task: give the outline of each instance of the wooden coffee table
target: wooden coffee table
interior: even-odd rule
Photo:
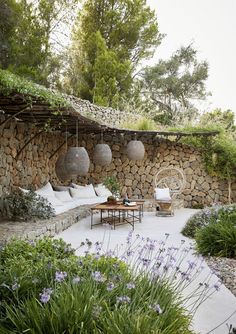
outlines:
[[[109,224],[115,229],[117,225],[129,224],[131,225],[133,230],[134,230],[134,223],[137,222],[141,223],[142,219],[142,206],[137,204],[138,205],[132,206],[127,206],[123,204],[118,202],[117,204],[110,204],[106,203],[98,204],[92,207],[91,208],[91,229],[96,225],[104,224],[108,223]],[[99,223],[94,224],[93,217],[94,211],[97,211],[96,210],[100,211],[100,219]]]

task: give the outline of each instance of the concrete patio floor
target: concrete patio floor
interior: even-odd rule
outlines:
[[[219,291],[215,293],[202,304],[199,307],[193,318],[193,328],[196,333],[207,334],[207,333],[220,334],[228,334],[227,324],[236,327],[236,299],[232,293],[222,284]],[[180,232],[186,221],[197,210],[189,209],[181,209],[175,211],[174,217],[156,217],[154,212],[145,212],[142,223],[136,223],[134,232],[142,236],[158,240],[165,238],[165,233],[169,233],[168,245],[179,245],[183,239],[186,245],[191,245],[193,241],[184,237]],[[106,228],[102,225],[95,226],[91,231],[90,226],[90,217],[87,217],[56,236],[57,239],[61,238],[72,245],[76,249],[86,238],[93,242],[104,240],[104,234],[109,242],[109,248],[113,249],[118,244],[125,243],[128,232],[132,230],[129,224],[119,226],[114,230]],[[206,276],[211,271],[205,262],[204,264],[205,269],[202,275]],[[99,214],[93,217],[99,221]],[[185,260],[189,259],[194,256],[190,254]],[[217,281],[217,277],[213,276],[214,281]],[[199,279],[194,284],[199,284]],[[191,289],[195,288],[191,285]]]

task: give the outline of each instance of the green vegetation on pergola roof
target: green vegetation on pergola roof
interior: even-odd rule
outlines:
[[[14,74],[9,71],[0,69],[0,95],[5,96],[9,96],[16,93],[24,95],[29,101],[34,98],[41,100],[47,103],[51,107],[55,107],[60,108],[65,107],[69,107],[70,103],[59,94],[52,91],[41,85],[35,83],[24,78]]]
[[[114,128],[111,126],[106,126],[97,121],[99,120],[88,118],[85,114],[84,116],[76,109],[74,104],[72,105],[69,99],[45,87],[14,74],[9,71],[0,69],[0,97],[7,98],[18,94],[27,102],[34,104],[36,99],[38,107],[43,104],[42,112],[46,114],[45,107],[48,106],[48,110],[53,109],[61,109],[61,116],[66,114],[69,117],[83,118],[84,121],[88,123],[95,122],[93,130],[93,126],[87,131],[99,133],[100,131],[107,132],[127,133],[141,135],[145,134],[153,136],[176,136],[176,138],[190,136],[215,136],[220,132],[215,129],[205,129],[201,128],[181,129],[150,130],[142,130],[122,128]],[[10,103],[13,104],[18,104],[14,97]],[[48,113],[48,117],[52,117],[52,115]]]

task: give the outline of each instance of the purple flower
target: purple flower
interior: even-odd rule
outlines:
[[[141,260],[143,264],[143,266],[147,266],[146,267],[150,265],[151,261],[151,260],[146,258],[142,258]]]
[[[127,254],[128,257],[132,256],[134,253],[134,251],[128,250],[126,254]]]
[[[160,305],[156,303],[154,304],[149,306],[149,308],[155,311],[156,313],[161,314],[163,313],[163,311],[160,306]]]
[[[77,276],[78,277],[74,277],[72,281],[73,284],[78,284],[81,280],[81,278]]]
[[[148,244],[147,245],[148,250],[152,251],[155,250],[155,246],[154,241],[152,241]]]
[[[58,272],[58,270],[55,274],[55,281],[60,282],[65,281],[63,280],[67,277],[67,273],[65,272]]]
[[[116,302],[122,304],[126,304],[130,303],[131,299],[130,301],[130,297],[126,296],[121,296],[116,298]]]
[[[129,232],[129,233],[126,239],[128,245],[129,244],[131,243],[132,236],[132,232]]]
[[[37,278],[33,278],[32,281],[33,284],[37,284],[39,281],[39,279]]]
[[[189,281],[191,276],[190,275],[189,273],[183,272],[181,274],[182,279],[188,281]]]
[[[213,286],[213,288],[217,291],[221,290],[220,289],[221,283],[220,282],[216,282]]]
[[[135,288],[135,284],[131,282],[129,283],[127,283],[126,286],[127,289],[134,289]]]
[[[101,272],[99,271],[94,271],[96,272],[92,272],[92,277],[94,281],[99,282],[103,282],[105,279]]]
[[[48,288],[44,288],[42,292],[41,294],[40,292],[40,301],[44,304],[46,304],[50,299],[50,297],[52,293],[52,289]]]
[[[97,252],[101,251],[102,247],[102,243],[97,241],[96,243],[95,241],[95,248]]]
[[[98,318],[100,314],[102,311],[102,307],[100,306],[94,306],[93,309],[92,313],[94,318]]]
[[[188,260],[187,262],[189,267],[189,269],[193,269],[197,266],[196,262]]]
[[[64,252],[67,253],[71,252],[72,250],[71,244],[70,246],[69,244],[64,248]]]
[[[19,285],[16,281],[13,285],[12,283],[12,289],[13,291],[17,290],[20,286],[20,283]]]
[[[107,291],[112,291],[115,287],[114,283],[113,282],[109,282],[107,285]]]

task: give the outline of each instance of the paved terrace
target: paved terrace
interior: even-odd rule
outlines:
[[[232,324],[235,328],[236,324],[236,299],[232,293],[222,284],[219,292],[215,292],[209,299],[199,307],[193,318],[193,327],[196,333],[205,334],[209,333],[218,334],[228,334],[227,324]],[[148,237],[159,240],[165,238],[165,233],[169,233],[168,244],[178,246],[184,238],[185,244],[190,245],[193,241],[184,237],[180,232],[186,221],[196,210],[190,209],[180,209],[175,211],[175,217],[156,217],[154,212],[145,212],[142,224],[136,222],[134,234],[139,234],[144,237]],[[74,248],[80,247],[81,242],[88,238],[91,242],[102,241],[109,242],[109,248],[113,249],[118,244],[125,244],[127,235],[131,229],[131,225],[125,225],[117,226],[115,230],[108,229],[102,225],[95,226],[91,231],[90,226],[90,217],[87,217],[56,236],[56,238],[63,238],[66,242],[71,243]],[[210,270],[206,263],[203,264],[205,268],[202,274],[202,278],[209,274]],[[185,261],[193,259],[193,254],[189,254]],[[199,284],[201,277],[199,277],[199,280],[195,282],[195,286]],[[217,277],[213,275],[214,282],[217,281]],[[95,219],[99,220],[99,215],[95,215]],[[194,289],[193,285],[190,289]]]

